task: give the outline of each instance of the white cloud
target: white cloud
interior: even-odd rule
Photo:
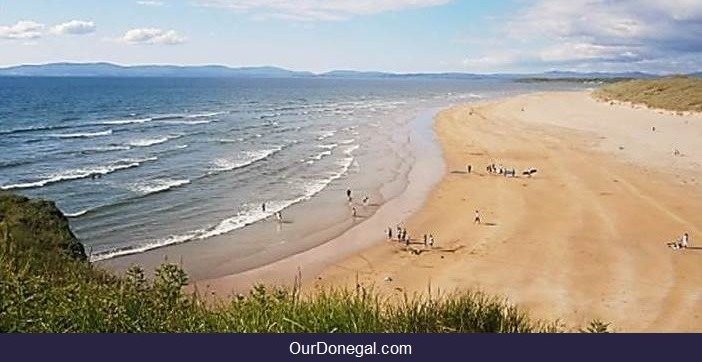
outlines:
[[[174,30],[164,30],[156,28],[137,28],[128,30],[120,39],[123,42],[130,44],[149,44],[172,45],[184,43],[186,39]]]
[[[640,58],[635,49],[625,46],[613,46],[585,43],[564,43],[546,48],[542,50],[538,53],[539,59],[545,62],[554,63],[590,60],[609,61],[613,62],[620,61],[630,61],[639,60]]]
[[[165,5],[166,4],[162,1],[136,1],[136,2],[138,5],[149,6],[157,7]]]
[[[462,65],[473,70],[486,70],[498,68],[513,63],[519,59],[519,55],[515,53],[505,52],[500,51],[498,52],[494,52],[488,55],[484,55],[475,57],[467,57],[462,61]]]
[[[453,0],[354,0],[350,1],[344,0],[196,0],[195,3],[202,6],[228,9],[241,12],[251,13],[258,19],[274,18],[298,21],[335,21],[347,19],[354,16],[371,15],[386,12],[443,5]]]
[[[46,27],[42,24],[31,21],[24,20],[22,21],[18,21],[16,24],[7,26],[0,26],[0,38],[11,39],[35,39],[41,37],[43,29]]]
[[[510,15],[504,22],[506,31],[502,36],[511,40],[508,46],[521,48],[523,54],[511,60],[513,65],[538,63],[547,66],[567,66],[578,67],[585,65],[594,68],[649,67],[653,64],[673,63],[677,59],[686,59],[685,64],[691,64],[693,59],[702,60],[702,1],[698,0],[575,0],[569,1],[539,0]],[[486,58],[495,57],[489,52],[474,58]],[[490,51],[500,52],[499,48],[494,47]]]
[[[62,34],[79,35],[92,33],[96,30],[96,26],[94,22],[90,21],[85,21],[74,20],[59,24],[51,28],[51,32],[55,34]]]

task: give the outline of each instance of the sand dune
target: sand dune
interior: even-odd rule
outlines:
[[[597,102],[586,92],[532,94],[484,104],[455,107],[440,114],[435,125],[449,170],[442,181],[432,192],[423,208],[405,222],[411,236],[416,239],[411,247],[422,251],[418,256],[396,242],[386,241],[326,269],[316,284],[333,285],[373,284],[390,295],[426,291],[428,286],[446,291],[474,287],[505,296],[529,309],[535,316],[550,319],[561,318],[566,325],[581,325],[596,317],[612,323],[617,331],[702,331],[702,194],[700,164],[702,160],[702,118]],[[493,162],[520,170],[535,166],[539,171],[532,177],[507,178],[486,173],[485,166]],[[675,252],[664,245],[686,231],[690,233],[693,249]],[[420,244],[423,233],[434,233],[438,247],[428,251]],[[480,210],[484,224],[473,225],[473,210]],[[473,174],[464,173],[466,163],[473,164]]]

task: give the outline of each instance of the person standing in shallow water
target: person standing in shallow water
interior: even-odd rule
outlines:
[[[265,203],[266,202],[262,203],[261,208],[263,213],[264,212],[265,214],[266,210],[266,205]]]

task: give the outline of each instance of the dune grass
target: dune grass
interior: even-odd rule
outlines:
[[[407,296],[401,301],[387,299],[367,288],[316,290],[307,294],[301,293],[299,286],[288,288],[255,287],[248,294],[215,301],[207,300],[196,292],[186,293],[183,288],[188,282],[187,274],[177,265],[165,263],[149,279],[140,267],[132,267],[122,276],[117,276],[95,267],[73,252],[73,237],[62,214],[51,211],[53,204],[30,202],[26,199],[0,194],[0,332],[352,332],[562,332],[565,328],[557,322],[545,322],[531,319],[528,314],[504,300],[474,290],[439,296]],[[598,332],[607,331],[607,324],[593,324],[585,331]],[[63,252],[47,245],[62,245],[70,252]],[[33,219],[30,215],[42,215],[43,220]],[[43,236],[42,246],[35,240]]]
[[[686,111],[695,112],[702,112],[702,78],[686,76],[674,76],[654,79],[634,80],[619,82],[604,86],[593,93],[595,97],[608,102],[613,101],[620,101],[646,105],[648,107],[682,112]]]
[[[140,269],[132,268],[125,277],[117,277],[93,268],[85,263],[68,260],[61,269],[39,270],[2,250],[0,256],[0,331],[5,332],[351,332],[557,332],[563,329],[558,323],[547,323],[530,319],[526,313],[502,300],[477,292],[465,292],[447,295],[440,298],[408,297],[401,303],[391,302],[366,288],[319,290],[303,296],[298,288],[268,288],[258,285],[246,295],[238,295],[221,301],[209,302],[196,294],[187,294],[182,291],[188,276],[175,264],[163,264],[152,280],[146,278]]]

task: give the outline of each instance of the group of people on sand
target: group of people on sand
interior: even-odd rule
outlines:
[[[411,240],[411,236],[407,233],[407,229],[402,227],[398,224],[396,228],[395,236],[398,242],[402,242],[407,246],[409,246]],[[425,247],[433,247],[435,242],[433,234],[423,234],[423,242]],[[387,231],[387,236],[388,240],[393,240],[393,228],[388,226]]]
[[[684,233],[681,238],[667,244],[670,247],[675,250],[686,249],[688,248],[689,244],[689,235],[688,233]]]
[[[500,175],[507,177],[518,177],[515,167],[506,167],[500,164],[491,163],[486,167],[486,171],[491,174]],[[537,172],[536,168],[531,167],[522,171],[522,175],[530,177]]]
[[[493,174],[502,175],[506,177],[516,177],[516,172],[515,168],[508,168],[500,164],[496,164],[492,163],[486,167],[487,172]]]

